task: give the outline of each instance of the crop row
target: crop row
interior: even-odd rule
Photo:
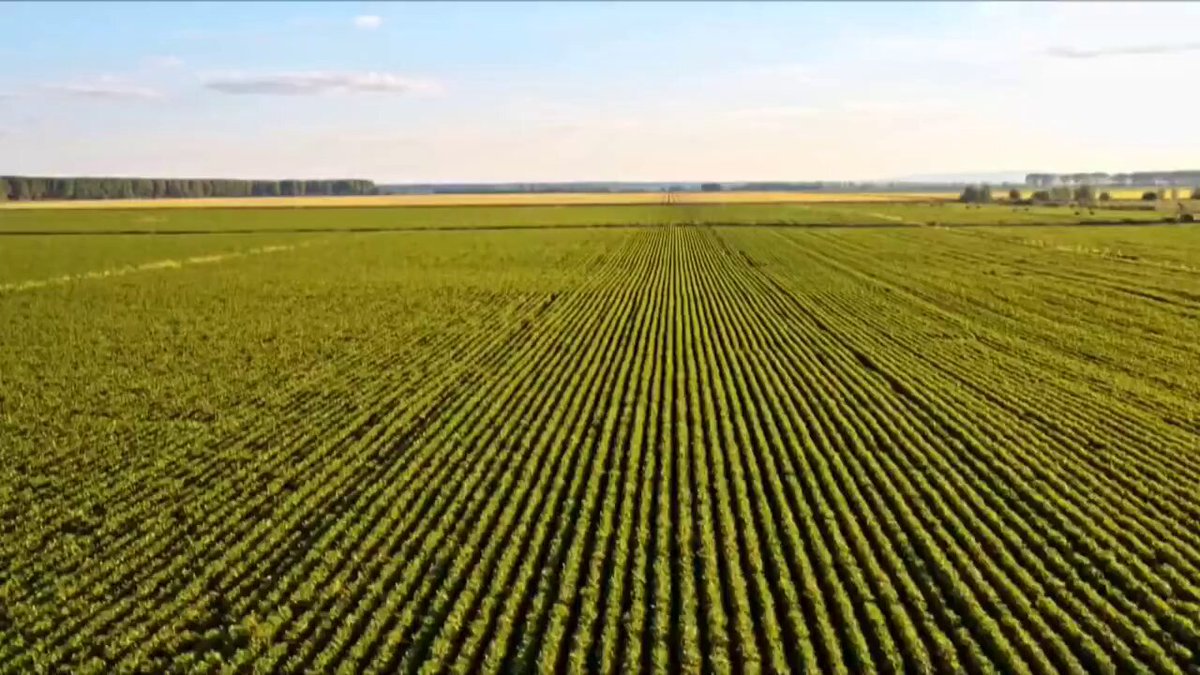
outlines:
[[[13,456],[30,472],[53,472],[45,486],[9,471],[0,498],[29,512],[0,511],[0,671],[187,672],[849,672],[1185,673],[1200,659],[1200,547],[1195,542],[1200,474],[1189,324],[1197,308],[1187,271],[1030,248],[1014,240],[943,230],[820,231],[667,225],[604,233],[498,233],[479,240],[438,235],[351,240],[300,256],[297,264],[337,255],[368,270],[352,282],[327,263],[316,287],[248,260],[233,276],[190,270],[179,283],[200,286],[276,279],[293,285],[292,318],[255,301],[240,309],[208,295],[192,296],[196,310],[233,326],[255,308],[261,322],[335,321],[339,303],[364,323],[356,338],[330,343],[328,363],[224,390],[213,404],[220,411],[243,395],[237,416],[201,430],[176,424],[124,425],[89,452],[90,421],[76,440],[39,457],[27,427]],[[20,320],[51,331],[69,297],[48,296]],[[172,289],[129,286],[87,297],[102,307],[138,293],[151,305]],[[25,412],[54,399],[33,383],[21,383]],[[311,342],[261,362],[304,364]]]

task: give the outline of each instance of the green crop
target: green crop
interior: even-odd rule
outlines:
[[[137,225],[146,212],[0,212],[0,388],[0,672],[823,672],[1187,673],[1200,659],[1200,345],[1198,340],[1200,246],[1188,225],[1086,226],[1070,211],[894,204],[174,211]],[[144,225],[194,234],[119,234]]]

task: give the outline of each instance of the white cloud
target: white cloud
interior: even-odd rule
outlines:
[[[857,99],[849,100],[841,104],[840,108],[845,112],[872,115],[894,116],[910,114],[923,115],[948,112],[955,109],[955,105],[950,101],[938,99],[906,97],[891,99]]]
[[[211,77],[204,83],[207,88],[229,94],[312,95],[333,92],[427,93],[438,93],[441,89],[437,82],[391,73],[370,71],[359,73],[323,71],[307,71],[251,75],[245,74],[228,74]]]
[[[536,133],[544,132],[553,135],[599,133],[620,133],[647,126],[647,121],[639,119],[619,118],[584,118],[573,120],[552,121],[548,120],[539,122],[531,120],[529,124],[518,124],[513,129],[529,131]]]
[[[776,63],[772,64],[751,66],[738,70],[736,74],[741,77],[749,77],[764,78],[781,84],[794,85],[810,84],[820,81],[819,69],[810,64],[802,63]]]
[[[383,18],[377,15],[361,15],[355,17],[353,20],[354,27],[361,30],[375,30],[381,27],[383,23]]]
[[[801,106],[782,105],[778,106],[768,106],[736,109],[729,112],[729,116],[744,119],[762,120],[767,119],[790,119],[808,117],[820,114],[822,109],[811,106]]]
[[[147,60],[147,64],[153,68],[166,69],[172,69],[182,67],[185,63],[181,58],[171,55],[153,56]]]
[[[105,76],[89,82],[53,83],[40,85],[39,88],[44,91],[71,96],[85,98],[115,100],[149,100],[162,98],[161,92],[152,88],[127,83],[109,76]]]
[[[1190,43],[1170,43],[1148,44],[1117,47],[1086,49],[1060,46],[1047,49],[1047,54],[1056,57],[1078,59],[1087,59],[1116,56],[1174,54],[1193,51],[1200,51],[1200,42],[1192,42]]]

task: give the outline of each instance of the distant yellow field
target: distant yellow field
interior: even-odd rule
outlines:
[[[1156,191],[1161,188],[1151,186],[1146,187],[1131,187],[1111,188],[1099,187],[1095,189],[1097,194],[1107,192],[1113,200],[1140,200],[1145,191]],[[1180,187],[1178,188],[1180,198],[1189,198],[1194,188]],[[1035,190],[1027,189],[1021,189],[1022,198],[1030,198]],[[993,196],[1007,196],[1007,190],[993,189]],[[1169,198],[1171,188],[1165,188]]]
[[[957,198],[956,194],[944,193],[806,193],[784,192],[712,192],[708,193],[568,193],[356,196],[344,197],[321,196],[317,197],[170,199],[150,200],[91,200],[12,202],[0,203],[0,209],[120,209],[161,208],[295,208],[318,207],[489,206],[669,204],[856,202],[924,201]]]
[[[1170,188],[1143,187],[1139,188],[1101,189],[1100,191],[1108,191],[1112,199],[1123,200],[1140,200],[1144,192],[1165,189],[1165,193],[1170,199],[1173,189],[1177,190],[1179,199],[1187,199],[1191,197],[1194,188],[1186,187]]]
[[[922,201],[956,199],[959,195],[955,193],[836,193],[758,192],[703,192],[701,193],[672,193],[671,196],[675,203],[693,204],[732,203],[780,203],[813,202],[879,202]],[[658,200],[662,200],[662,195],[658,195]]]

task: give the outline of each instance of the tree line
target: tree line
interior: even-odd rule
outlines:
[[[1026,184],[1033,187],[1049,187],[1059,185],[1106,185],[1129,186],[1166,184],[1173,185],[1187,185],[1200,183],[1200,170],[1182,170],[1180,171],[1149,171],[1111,174],[1102,172],[1060,174],[1040,173],[1026,174]]]
[[[1097,197],[1095,189],[1089,185],[1084,185],[1076,187],[1057,186],[1048,190],[1035,191],[1028,202],[1022,199],[1021,191],[1015,188],[1009,190],[1007,196],[1009,203],[1021,203],[1062,202],[1075,201],[1081,203],[1089,203],[1095,201]],[[991,186],[984,184],[966,186],[960,195],[959,201],[971,204],[991,203],[994,199]],[[1108,201],[1109,193],[1105,192],[1099,196],[1101,201]]]
[[[276,197],[283,196],[368,195],[378,193],[374,181],[353,179],[329,180],[261,180],[64,177],[0,176],[0,201],[77,200],[188,198],[227,197]]]

